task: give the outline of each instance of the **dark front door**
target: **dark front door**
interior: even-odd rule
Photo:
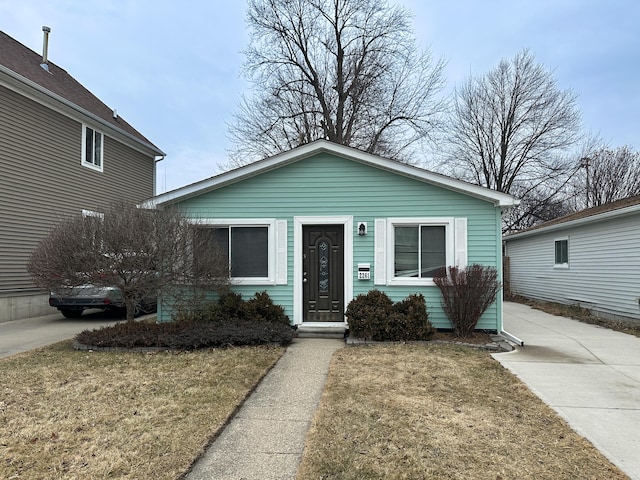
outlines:
[[[344,229],[343,225],[308,225],[303,227],[303,286],[304,322],[344,322],[344,255],[343,251]]]

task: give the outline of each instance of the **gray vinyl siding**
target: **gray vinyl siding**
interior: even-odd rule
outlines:
[[[530,236],[506,241],[507,248],[506,253],[510,260],[512,292],[526,297],[568,304],[578,304],[607,315],[627,317],[640,320],[640,214],[636,214]],[[569,268],[554,267],[554,241],[568,237]]]
[[[153,195],[154,159],[116,141],[104,134],[104,172],[97,172],[81,165],[82,123],[45,107],[0,85],[0,295],[35,289],[26,269],[29,256],[40,240],[46,236],[52,224],[66,215],[80,214],[83,209],[99,211],[112,200],[122,199],[138,202]]]
[[[292,319],[294,290],[294,262],[292,256],[294,241],[294,216],[353,216],[355,230],[359,221],[368,223],[368,234],[361,238],[354,231],[353,262],[354,296],[376,288],[386,291],[393,300],[398,301],[413,293],[419,292],[425,295],[432,322],[440,328],[449,328],[450,324],[441,309],[439,290],[433,286],[374,286],[374,253],[375,219],[393,217],[467,217],[468,264],[477,263],[500,268],[499,237],[500,217],[492,203],[356,162],[338,158],[328,154],[320,154],[181,202],[179,206],[194,218],[256,219],[267,218],[287,220],[289,257],[287,263],[289,284],[273,286],[239,286],[233,288],[248,297],[257,291],[266,290],[275,302],[283,306]],[[371,263],[371,281],[357,281],[357,263]],[[487,313],[478,328],[496,329],[496,304]],[[162,319],[169,320],[168,312]]]

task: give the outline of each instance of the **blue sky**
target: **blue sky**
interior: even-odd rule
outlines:
[[[38,53],[42,48],[42,24],[50,27],[49,59],[67,71],[165,152],[167,156],[158,166],[158,194],[219,173],[219,165],[226,164],[228,147],[227,126],[243,92],[248,92],[248,86],[240,75],[244,49],[248,41],[245,19],[245,1],[193,0],[178,2],[167,0],[0,0],[0,29]],[[483,73],[527,47],[545,67],[553,71],[559,87],[576,92],[585,130],[599,135],[612,147],[626,145],[640,149],[640,3],[635,0],[484,0],[396,0],[414,13],[414,31],[421,46],[429,46],[434,56],[447,60],[446,74],[448,92],[471,74]]]

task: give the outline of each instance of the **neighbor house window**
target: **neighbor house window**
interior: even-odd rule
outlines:
[[[433,278],[438,271],[454,264],[455,259],[454,234],[454,218],[426,218],[388,218],[385,226],[378,222],[377,227],[386,229],[386,247],[382,248],[381,240],[378,240],[377,253],[387,258],[387,278],[386,283],[390,285],[428,285],[433,284]]]
[[[568,266],[568,258],[569,260],[568,251],[568,239],[559,239],[555,241],[555,266]]]
[[[87,126],[83,126],[82,165],[101,171],[103,170],[103,134]]]
[[[271,219],[242,219],[232,220],[205,219],[192,221],[196,224],[198,235],[206,235],[205,242],[197,241],[201,248],[209,248],[205,245],[215,245],[228,263],[231,282],[237,284],[263,285],[274,284],[286,284],[286,221]]]

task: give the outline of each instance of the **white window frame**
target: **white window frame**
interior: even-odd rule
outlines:
[[[94,211],[90,210],[82,209],[82,216],[85,217],[96,217],[101,219],[102,221],[104,218],[104,213]]]
[[[100,131],[89,125],[83,124],[82,127],[82,137],[81,160],[81,165],[100,172],[103,172],[104,161],[105,135]],[[99,165],[95,164],[95,159],[92,151],[90,158],[86,149],[87,129],[92,129],[94,137],[92,145],[93,143],[95,146],[95,134],[100,135],[101,139],[101,143]]]
[[[287,230],[286,221],[271,218],[267,219],[196,219],[191,222],[203,228],[238,227],[267,227],[268,231],[268,245],[267,249],[268,261],[268,275],[265,277],[230,277],[230,281],[232,285],[274,285],[287,283],[286,264],[286,234]],[[284,261],[280,258],[285,255]]]
[[[395,277],[395,226],[445,226],[445,262],[447,267],[453,265],[455,261],[455,230],[454,232],[455,220],[453,217],[397,217],[395,218],[388,218],[386,222],[386,255],[387,259],[386,270],[386,284],[390,286],[431,286],[435,285],[432,277],[427,278],[399,277]]]
[[[554,238],[553,247],[554,265],[554,269],[569,269],[569,236]],[[566,241],[567,247],[567,262],[563,263],[557,263],[556,252],[556,247],[557,243],[562,241]]]

